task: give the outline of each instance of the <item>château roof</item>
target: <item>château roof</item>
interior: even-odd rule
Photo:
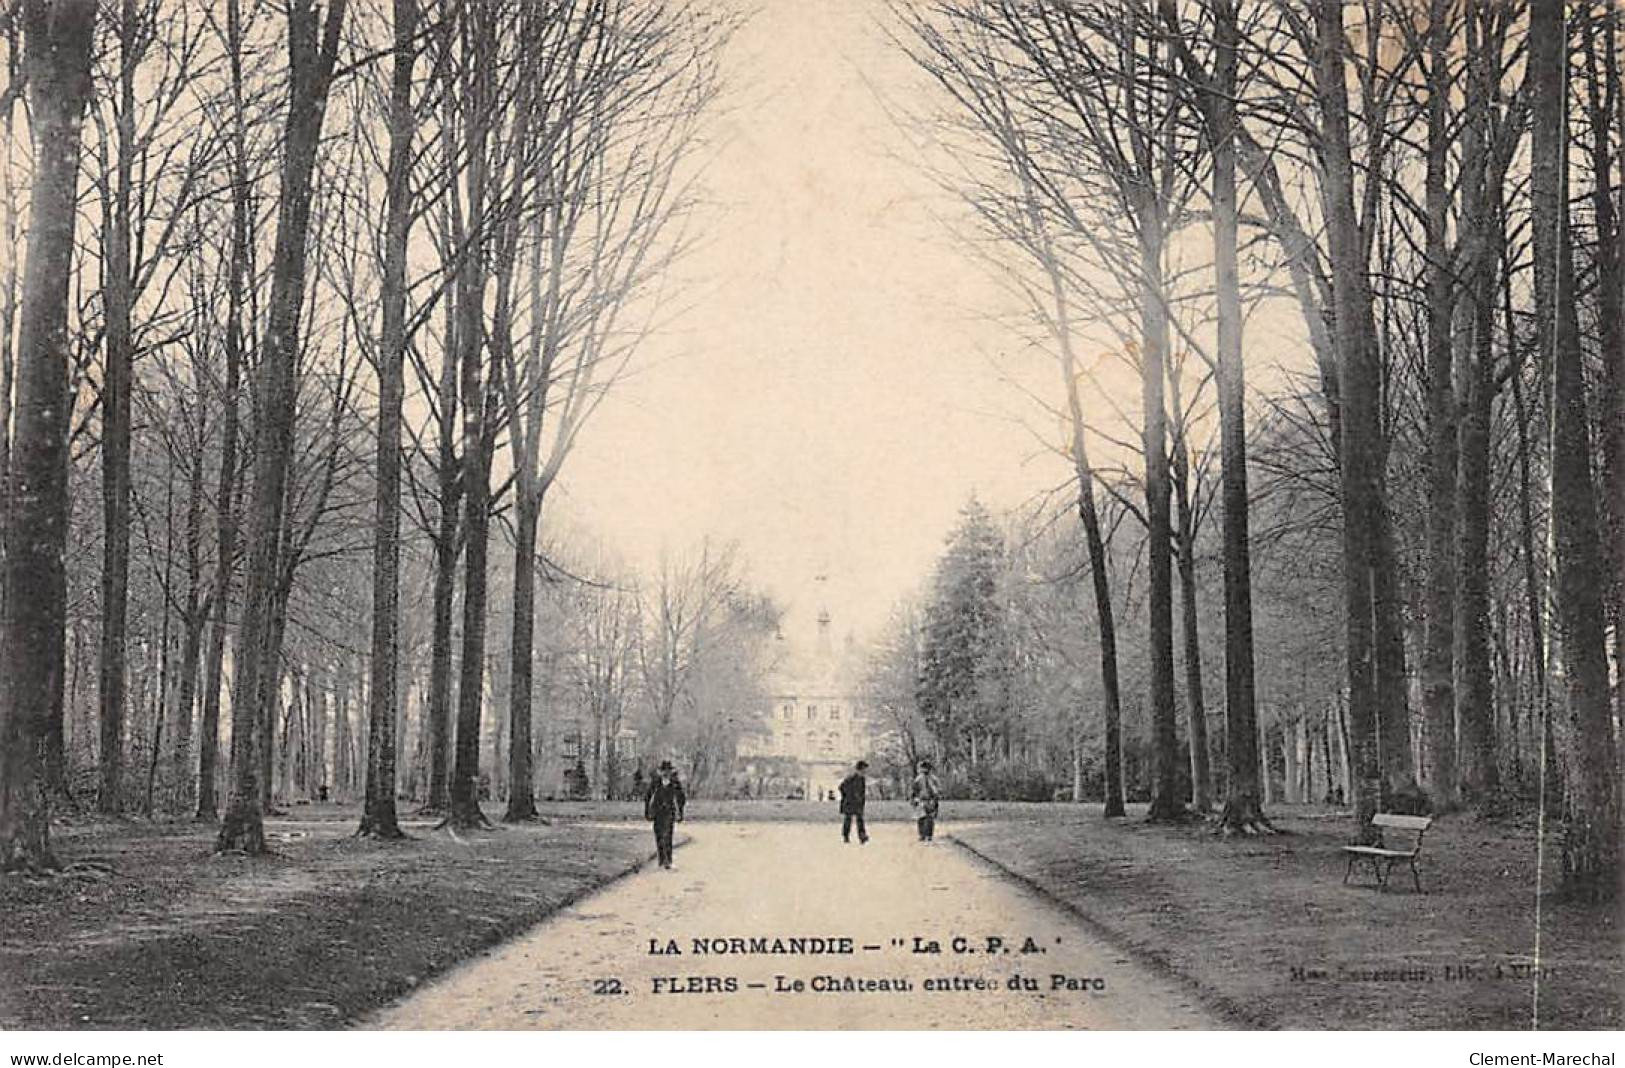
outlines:
[[[857,683],[857,666],[849,651],[837,648],[830,635],[832,620],[827,609],[820,609],[815,621],[816,630],[809,634],[803,633],[811,628],[790,626],[782,629],[776,641],[775,661],[768,675],[768,689],[774,696],[803,695],[843,695],[853,692]]]

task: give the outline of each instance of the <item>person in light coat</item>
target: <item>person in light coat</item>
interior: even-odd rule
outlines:
[[[919,771],[911,784],[910,803],[915,815],[920,842],[931,843],[934,838],[934,829],[940,801],[940,784],[933,770],[933,763],[928,759],[922,759],[919,763]]]

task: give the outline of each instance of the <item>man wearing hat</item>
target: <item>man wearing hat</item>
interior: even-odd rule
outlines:
[[[684,818],[686,795],[670,760],[662,760],[645,794],[645,818],[653,821],[659,866],[665,869],[673,869],[673,825]]]
[[[855,819],[860,843],[866,845],[868,838],[864,818],[864,809],[866,798],[866,780],[864,774],[868,764],[860,759],[855,765],[855,770],[840,783],[840,812],[842,816],[842,832],[843,842],[850,842],[850,833]]]
[[[933,772],[933,762],[923,758],[919,763],[919,772],[912,782],[910,800],[915,814],[920,842],[933,842],[935,820],[937,815],[940,797],[940,786]]]

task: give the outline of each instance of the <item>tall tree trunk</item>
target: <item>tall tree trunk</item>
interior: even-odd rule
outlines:
[[[346,0],[332,0],[324,18],[311,0],[293,0],[288,9],[289,100],[268,328],[260,368],[260,402],[256,424],[255,475],[246,536],[249,555],[245,595],[234,660],[231,792],[217,843],[218,850],[264,851],[261,769],[256,736],[260,718],[274,714],[281,622],[277,616],[286,490],[293,443],[300,316],[303,297],[314,166],[332,71],[339,45]]]
[[[6,86],[0,93],[0,131],[4,146],[0,160],[0,249],[4,249],[5,259],[0,271],[0,515],[4,514],[7,501],[6,473],[10,470],[12,409],[15,368],[14,335],[17,311],[18,266],[24,258],[18,254],[18,227],[17,194],[13,169],[12,148],[15,143],[15,117],[25,86],[21,63],[20,32],[14,20],[7,32],[8,69]],[[0,528],[0,556],[3,556],[5,531]],[[0,589],[0,610],[3,606],[4,591]]]
[[[1338,357],[1338,390],[1341,421],[1338,445],[1345,579],[1346,651],[1349,695],[1348,722],[1355,835],[1370,838],[1369,822],[1383,799],[1383,772],[1377,740],[1378,708],[1375,570],[1378,565],[1377,510],[1383,506],[1380,491],[1380,370],[1365,326],[1370,316],[1370,295],[1363,241],[1355,212],[1344,50],[1343,3],[1339,0],[1315,0],[1314,12],[1317,34],[1314,76],[1322,119],[1323,194],[1333,290],[1334,347]]]
[[[429,757],[429,793],[424,812],[440,814],[449,811],[453,725],[452,711],[453,629],[456,574],[459,551],[460,478],[457,472],[456,461],[449,448],[441,448],[442,465],[438,496],[440,514],[437,534],[434,541],[433,616],[428,702],[426,710]],[[447,364],[454,365],[455,361],[448,357]]]
[[[1211,809],[1211,779],[1198,619],[1195,552],[1196,524],[1190,486],[1189,452],[1185,437],[1183,410],[1178,389],[1178,377],[1176,372],[1169,378],[1173,409],[1181,414],[1174,433],[1172,475],[1175,511],[1177,567],[1180,581],[1182,635],[1186,684],[1187,715],[1193,803],[1197,812],[1205,814]]]
[[[262,816],[273,813],[278,783],[276,775],[278,724],[286,716],[282,702],[284,667],[280,657],[270,650],[279,643],[268,635],[263,655],[267,665],[265,681],[264,710],[255,719],[256,747],[259,763],[257,781],[259,793],[259,809]],[[268,608],[266,613],[272,617],[269,627],[275,630],[274,608]],[[281,737],[286,738],[285,729]]]
[[[494,670],[489,676],[492,704],[497,711],[493,716],[488,757],[482,747],[481,766],[488,768],[486,798],[505,802],[508,797],[508,766],[507,762],[509,717],[505,710],[510,710],[509,677]],[[489,663],[493,665],[505,660],[505,651],[499,648],[490,656]]]
[[[349,795],[351,769],[350,756],[350,738],[348,697],[349,685],[348,659],[341,655],[331,665],[333,739],[332,796],[335,800],[346,799]]]
[[[461,505],[462,479],[455,445],[459,382],[458,311],[454,295],[461,280],[454,279],[453,296],[446,301],[444,346],[437,392],[438,447],[436,459],[438,522],[434,538],[433,614],[427,719],[429,752],[429,795],[423,813],[443,814],[449,812],[453,735],[452,697],[453,633],[456,572],[459,555],[459,513]],[[460,225],[455,204],[447,203],[445,232],[455,235],[442,251],[442,261],[449,270],[460,245]],[[448,153],[458,152],[450,123],[442,127]],[[447,201],[455,200],[455,188]]]
[[[1072,317],[1066,289],[1053,250],[1045,237],[1044,264],[1050,286],[1063,381],[1067,399],[1070,454],[1076,486],[1078,514],[1084,529],[1096,614],[1104,712],[1103,764],[1104,784],[1104,817],[1113,818],[1125,815],[1122,772],[1121,704],[1114,614],[1111,600],[1107,558],[1094,492],[1094,477],[1086,442],[1086,425],[1078,385],[1079,372],[1072,334]]]
[[[1529,77],[1533,83],[1531,187],[1537,284],[1549,287],[1536,301],[1542,342],[1549,343],[1551,522],[1552,563],[1556,578],[1554,652],[1547,669],[1567,683],[1553,721],[1554,738],[1565,772],[1563,855],[1565,882],[1569,890],[1593,898],[1611,898],[1617,893],[1619,877],[1619,824],[1616,753],[1612,729],[1603,603],[1605,588],[1591,450],[1567,201],[1567,86],[1568,44],[1563,0],[1530,0]]]
[[[50,776],[60,773],[64,789],[63,796],[71,807],[78,807],[71,791],[66,791],[67,775],[66,761],[69,718],[66,714],[69,710],[77,712],[80,707],[81,677],[85,659],[85,632],[82,626],[67,626],[67,631],[71,638],[71,659],[67,659],[69,641],[64,640],[67,685],[63,697],[54,703],[53,712],[55,727],[53,732],[48,732],[45,742],[48,788],[54,789]],[[74,725],[75,739],[81,729],[82,725]]]
[[[390,144],[387,176],[382,328],[379,357],[379,404],[372,616],[371,675],[366,801],[359,833],[388,838],[401,837],[395,806],[399,664],[400,451],[406,334],[406,265],[411,215],[411,163],[416,122],[411,98],[418,0],[394,0],[394,62],[390,110]]]
[[[187,590],[182,622],[184,628],[180,674],[175,705],[175,728],[171,759],[172,807],[182,813],[192,809],[192,784],[191,755],[193,739],[193,717],[207,608],[202,599],[202,576],[201,543],[203,538],[202,515],[205,471],[201,456],[194,456],[191,461],[185,531],[185,555]],[[200,420],[200,429],[206,427],[206,417]]]
[[[514,337],[513,291],[524,219],[520,207],[525,203],[527,182],[522,153],[513,156],[512,199],[505,210],[494,259],[497,279],[492,336],[493,357],[505,376],[502,397],[513,454],[516,522],[509,657],[507,737],[507,823],[540,819],[534,803],[533,680],[535,614],[536,546],[543,504],[555,468],[537,471],[538,450],[552,379],[558,327],[557,282],[562,272],[563,237],[555,235],[552,242],[554,286],[544,301],[542,278],[544,220],[540,211],[532,224],[536,242],[528,274],[533,334],[526,365],[528,388],[518,386],[521,375]],[[516,100],[512,139],[516,146],[529,146],[535,84],[526,79]],[[535,32],[530,12],[521,18],[520,32]],[[596,762],[595,731],[593,782],[602,782]],[[566,427],[558,430],[560,449],[566,448]],[[597,700],[592,702],[596,726],[602,722]],[[546,209],[556,217],[559,209],[551,205]],[[548,195],[538,189],[538,199]]]
[[[223,684],[224,652],[227,623],[225,618],[226,604],[217,598],[211,607],[212,620],[204,672],[204,698],[198,733],[198,766],[196,819],[215,823],[219,815],[217,795],[220,701]],[[215,588],[217,595],[221,587],[217,584]],[[229,576],[227,595],[229,600]]]
[[[64,603],[68,456],[66,434],[70,348],[67,328],[81,126],[92,87],[90,70],[96,8],[95,0],[25,0],[22,6],[34,166],[31,217],[19,322],[14,442],[7,495],[3,614],[0,618],[0,871],[45,869],[56,866],[50,845],[42,749],[50,713],[62,689],[63,622],[53,606]]]
[[[1601,410],[1605,414],[1603,483],[1605,500],[1609,501],[1613,558],[1615,662],[1616,666],[1616,716],[1625,721],[1625,684],[1621,684],[1620,675],[1625,672],[1625,420],[1617,417],[1625,407],[1625,325],[1619,321],[1625,317],[1625,189],[1621,189],[1619,206],[1613,214],[1616,245],[1613,260],[1615,275],[1610,289],[1615,303],[1614,333],[1604,356],[1604,384]],[[1616,8],[1612,13],[1613,31],[1607,35],[1607,77],[1616,108],[1614,123],[1625,132],[1625,79],[1621,75],[1620,42],[1625,15]],[[1625,766],[1625,752],[1620,753],[1619,765]],[[1625,733],[1620,742],[1625,747]]]
[[[204,702],[200,723],[197,819],[212,822],[218,818],[217,769],[219,749],[219,720],[225,644],[231,598],[232,577],[237,559],[237,521],[241,383],[244,349],[243,318],[247,281],[249,240],[253,224],[247,167],[246,123],[243,90],[240,0],[227,0],[227,57],[231,75],[233,110],[231,145],[231,233],[227,272],[227,314],[223,344],[226,366],[222,398],[222,438],[216,493],[216,559],[211,598],[212,625],[205,669]]]
[[[131,403],[133,368],[131,238],[132,169],[135,152],[135,78],[142,52],[135,0],[122,0],[119,17],[119,95],[116,119],[115,174],[104,242],[105,371],[102,388],[103,557],[101,583],[101,638],[99,662],[100,738],[100,784],[96,809],[114,815],[122,809],[121,780],[126,693],[126,633],[129,578]]]
[[[1491,456],[1492,352],[1485,337],[1469,368],[1460,431],[1460,524],[1458,551],[1455,650],[1456,694],[1455,718],[1459,726],[1460,780],[1463,801],[1476,806],[1494,805],[1498,784],[1494,722],[1494,693],[1490,657],[1490,588]],[[1480,314],[1474,317],[1487,329],[1489,316]]]
[[[1217,384],[1221,450],[1222,548],[1225,645],[1225,735],[1226,791],[1220,826],[1227,833],[1255,831],[1269,826],[1262,804],[1258,747],[1250,568],[1249,504],[1243,331],[1238,252],[1238,200],[1236,184],[1236,138],[1239,122],[1234,102],[1239,46],[1235,6],[1232,0],[1215,0],[1216,36],[1215,92],[1211,96],[1216,293],[1218,312],[1217,337]]]
[[[1478,29],[1489,18],[1485,12],[1467,11],[1469,66],[1469,119],[1464,135],[1464,213],[1462,242],[1472,256],[1466,267],[1464,313],[1469,343],[1459,348],[1462,355],[1457,394],[1460,414],[1459,437],[1457,569],[1454,642],[1455,717],[1459,732],[1459,778],[1463,800],[1478,807],[1493,806],[1500,786],[1495,740],[1495,696],[1490,658],[1490,563],[1492,408],[1494,393],[1494,325],[1496,281],[1504,227],[1501,174],[1492,173],[1490,162],[1490,116],[1503,34],[1496,33],[1493,46]]]
[[[1152,797],[1148,818],[1155,821],[1178,819],[1187,811],[1178,789],[1179,758],[1174,695],[1174,646],[1172,608],[1172,564],[1169,467],[1163,382],[1166,371],[1168,331],[1162,281],[1162,212],[1148,195],[1139,208],[1140,254],[1141,379],[1143,416],[1142,447],[1145,460],[1148,532],[1150,717],[1151,721]]]
[[[159,642],[159,668],[157,689],[152,705],[152,732],[143,802],[143,814],[150,819],[153,814],[158,770],[162,748],[163,729],[168,710],[171,624],[172,617],[171,602],[168,592],[172,587],[173,555],[173,491],[174,467],[171,462],[167,470],[165,501],[165,539],[163,573],[160,582],[161,619]]]
[[[465,147],[467,163],[467,221],[455,244],[461,259],[456,288],[462,425],[462,487],[464,543],[464,594],[450,819],[454,827],[474,827],[488,824],[479,803],[479,775],[486,652],[487,566],[490,514],[491,419],[484,382],[486,273],[485,262],[489,249],[487,210],[493,207],[488,186],[494,169],[489,160],[493,106],[490,71],[478,61],[478,50],[495,36],[494,12],[476,7],[466,12],[462,24],[464,56],[473,63],[465,74]]]
[[[1454,267],[1447,235],[1451,200],[1447,171],[1453,138],[1449,123],[1451,18],[1456,5],[1449,0],[1430,0],[1427,39],[1427,152],[1425,186],[1426,338],[1427,483],[1425,628],[1422,661],[1422,698],[1431,770],[1428,781],[1436,810],[1449,811],[1457,804],[1456,727],[1453,661],[1455,612],[1457,487],[1457,435],[1454,380]]]
[[[536,544],[542,499],[521,488],[516,501],[517,518],[515,542],[513,610],[510,683],[509,774],[508,802],[504,820],[511,823],[534,820],[538,815],[534,799],[531,720],[533,707],[532,690],[535,602],[535,564]]]
[[[54,690],[41,744],[46,789],[53,799],[65,803],[69,809],[76,811],[81,807],[71,791],[66,743],[67,695],[59,684]],[[58,590],[56,600],[43,611],[40,618],[46,622],[49,638],[47,647],[54,676],[61,680],[67,673],[66,629],[68,621],[66,599],[67,586],[65,581]],[[73,389],[69,387],[70,403],[63,408],[59,431],[64,438],[69,434]],[[64,516],[72,517],[71,485],[68,498],[63,505]]]
[[[1419,785],[1412,734],[1402,595],[1399,588],[1399,570],[1392,519],[1388,512],[1383,470],[1387,447],[1379,433],[1377,455],[1374,465],[1379,506],[1373,517],[1372,613],[1376,658],[1376,699],[1379,727],[1379,751],[1383,772],[1383,806],[1404,811],[1422,811],[1428,805]],[[1370,342],[1368,351],[1377,352],[1375,341]]]
[[[1590,103],[1592,203],[1597,235],[1596,255],[1598,323],[1602,353],[1598,400],[1601,466],[1600,476],[1605,559],[1609,565],[1609,596],[1605,612],[1615,631],[1615,662],[1625,671],[1625,414],[1625,334],[1625,229],[1611,176],[1620,157],[1612,139],[1625,134],[1625,87],[1621,81],[1619,39],[1625,17],[1615,4],[1604,13],[1598,8],[1586,9],[1586,54]],[[1616,714],[1625,715],[1625,705],[1618,705],[1622,688],[1615,683]],[[1597,54],[1600,37],[1602,47],[1601,68]]]
[[[311,702],[311,739],[312,749],[311,788],[314,799],[323,800],[323,793],[331,794],[331,769],[327,754],[327,741],[330,721],[329,708],[330,680],[323,670],[323,665],[312,665],[313,683],[310,690]]]
[[[479,367],[481,345],[475,332],[463,357],[475,365],[471,375],[466,362],[463,389],[465,404],[464,470],[464,524],[466,529],[462,649],[458,683],[458,709],[451,794],[451,825],[468,829],[489,823],[480,808],[478,787],[481,740],[481,719],[484,687],[489,511],[489,448],[485,440],[485,419],[467,414],[471,411],[484,413]]]
[[[259,763],[258,784],[260,814],[273,814],[278,783],[276,778],[278,725],[285,715],[282,701],[284,666],[280,658],[272,649],[278,642],[268,635],[263,655],[266,665],[264,709],[255,719],[256,747]],[[275,608],[267,608],[267,615],[272,617],[269,627],[274,630],[276,626]]]
[[[1215,286],[1217,302],[1217,377],[1221,451],[1221,481],[1225,643],[1225,723],[1226,797],[1219,824],[1224,834],[1271,829],[1263,810],[1256,705],[1251,590],[1242,312],[1239,279],[1237,165],[1243,159],[1275,222],[1295,234],[1294,243],[1307,249],[1309,241],[1280,197],[1269,195],[1280,187],[1269,156],[1249,139],[1240,124],[1236,104],[1240,41],[1235,0],[1213,0],[1214,65],[1211,74],[1203,69],[1184,40],[1178,5],[1172,0],[1159,0],[1160,15],[1173,33],[1172,42],[1185,75],[1199,88],[1194,100],[1201,111],[1213,162],[1211,201],[1213,209]],[[1313,307],[1313,284],[1302,255],[1292,255],[1288,264],[1317,355],[1330,349],[1319,310]],[[1333,382],[1325,373],[1333,437],[1338,438],[1340,417]]]
[[[1460,226],[1462,247],[1468,250],[1458,324],[1456,403],[1458,410],[1458,507],[1455,626],[1453,665],[1461,797],[1477,807],[1494,804],[1498,777],[1494,722],[1496,701],[1490,663],[1490,565],[1488,550],[1491,516],[1491,436],[1493,395],[1495,286],[1504,230],[1500,175],[1493,175],[1490,157],[1493,102],[1504,33],[1494,32],[1490,12],[1466,11],[1468,68],[1462,160],[1463,218]]]
[[[1522,383],[1522,368],[1510,377],[1517,435],[1518,477],[1519,549],[1525,604],[1524,612],[1530,633],[1529,659],[1535,676],[1540,681],[1535,688],[1541,693],[1544,702],[1546,670],[1545,616],[1546,586],[1540,576],[1545,564],[1537,555],[1535,537],[1533,456],[1534,446],[1531,424],[1534,417],[1527,406]],[[1513,324],[1510,273],[1503,272],[1500,286],[1503,317],[1510,329]],[[1543,708],[1538,721],[1544,725],[1548,718]],[[1515,334],[1509,329],[1507,336],[1515,339]]]

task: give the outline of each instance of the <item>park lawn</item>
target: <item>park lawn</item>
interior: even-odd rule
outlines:
[[[410,841],[384,843],[352,837],[356,816],[332,806],[311,806],[266,823],[275,856],[212,856],[212,829],[189,823],[94,822],[53,831],[53,843],[69,871],[49,878],[0,878],[0,1029],[286,1029],[339,1027],[533,924],[583,894],[639,866],[652,856],[652,842],[644,828],[580,824],[510,827],[454,838],[426,823],[409,824]]]
[[[1402,864],[1389,891],[1380,892],[1359,875],[1343,886],[1349,818],[1308,810],[1274,810],[1281,835],[1223,840],[1202,825],[1150,826],[1134,805],[1126,819],[1105,821],[1098,806],[1053,806],[1073,813],[1071,819],[948,825],[951,836],[991,863],[1068,905],[1119,946],[1194,984],[1209,1002],[1250,1026],[1295,1029],[1529,1029],[1532,1020],[1533,980],[1513,971],[1532,962],[1534,954],[1536,838],[1532,829],[1454,815],[1438,820],[1427,835],[1420,863],[1425,894],[1415,894]],[[1539,1026],[1544,1029],[1618,1029],[1624,1017],[1625,975],[1618,906],[1559,903],[1548,897],[1543,906]],[[1548,837],[1546,884],[1555,883],[1559,862]],[[1468,976],[1446,979],[1445,971],[1466,965]],[[952,805],[944,804],[945,819],[957,821]]]

